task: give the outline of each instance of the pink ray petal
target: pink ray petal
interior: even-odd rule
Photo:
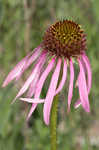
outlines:
[[[36,95],[39,95],[39,97],[44,83],[48,75],[54,66],[55,60],[55,59],[54,57],[51,61],[51,63],[50,61],[47,67],[43,73],[42,72],[41,78],[40,78],[36,88]]]
[[[80,59],[78,59],[80,70],[80,72],[78,80],[78,86],[79,90],[80,98],[82,105],[86,112],[90,112],[90,108],[89,103],[88,94],[86,82],[85,75],[82,63],[81,63]]]
[[[83,66],[83,68],[86,75],[86,67],[84,62],[82,58],[82,56],[80,60]],[[78,87],[78,79],[80,74],[79,72],[77,79],[75,83],[75,88]]]
[[[57,85],[60,71],[61,67],[61,60],[59,57],[58,62],[55,69],[54,73],[53,73],[49,88],[47,94],[44,105],[43,113],[44,117],[44,120],[46,125],[49,125],[50,113],[53,100],[53,98],[54,98]]]
[[[92,74],[90,64],[88,57],[84,54],[85,55],[82,55],[83,60],[86,66],[87,73],[88,79],[88,94],[90,92],[92,80]]]
[[[28,121],[32,114],[35,110],[37,106],[37,102],[36,104],[34,103],[33,103],[30,110],[26,120]]]
[[[42,54],[38,62],[33,70],[31,74],[22,87],[15,98],[13,102],[19,97],[23,94],[24,94],[26,90],[27,90],[31,83],[35,78],[39,70],[39,66],[44,59],[46,55],[45,53],[43,54]]]
[[[74,107],[77,108],[81,105],[81,100],[79,99],[75,102]]]
[[[40,52],[40,46],[36,48],[36,50],[35,48],[33,52],[31,52],[18,63],[12,70],[8,75],[3,83],[2,87],[3,87],[7,86],[9,82],[10,82],[14,79],[16,78],[17,81],[21,76],[24,71],[31,65],[31,62],[32,64],[34,60],[39,56]],[[30,58],[31,53],[32,55]]]
[[[31,83],[35,78],[37,74],[39,67],[40,66],[36,66],[33,70],[31,74],[22,87],[18,93],[14,100],[15,100],[23,94],[24,94],[26,90],[27,90]]]
[[[42,88],[47,77],[50,72],[53,68],[55,63],[55,58],[53,58],[50,62],[45,70],[42,74],[41,77],[38,82],[37,85],[34,97],[37,98],[39,98]],[[27,117],[27,119],[28,121],[30,117],[34,111],[37,106],[37,104],[32,104],[30,111]]]
[[[41,46],[39,46],[33,50],[32,54],[28,59],[26,63],[22,69],[20,73],[16,78],[16,81],[19,80],[19,79],[22,75],[25,70],[39,57],[41,53]]]
[[[44,103],[44,99],[35,98],[31,99],[33,98],[20,98],[21,101],[24,101],[30,103],[37,103],[35,104],[40,103]]]
[[[55,95],[59,93],[62,89],[65,83],[67,74],[67,64],[65,59],[64,58],[64,62],[63,71],[62,80],[61,80],[59,85],[57,89],[56,90]]]
[[[35,77],[35,80],[32,81],[30,85],[29,89],[27,93],[27,97],[32,97],[36,89],[36,85],[38,81],[40,73],[40,70]]]
[[[46,59],[46,55],[43,61],[42,61],[39,67],[39,69],[38,73],[35,78],[36,79],[31,82],[29,90],[27,94],[28,97],[32,97],[36,89],[36,86],[41,72],[42,68],[45,63]]]
[[[72,98],[73,93],[73,89],[74,75],[74,68],[73,63],[71,58],[70,63],[70,81],[69,85],[68,98],[68,113],[70,110],[70,106]]]
[[[11,71],[8,75],[3,83],[2,87],[3,87],[7,86],[9,82],[11,82],[15,77],[16,79],[17,75],[18,77],[22,69],[25,65],[27,61],[30,54],[30,52],[26,57],[21,60],[14,68],[14,69],[11,70]]]
[[[87,83],[88,95],[89,93],[91,88],[92,78],[92,74],[90,64],[88,57],[84,54],[82,56],[83,62],[84,60],[85,65],[86,69],[85,67],[86,71],[85,72],[87,71],[88,82]],[[74,105],[75,108],[78,108],[80,106],[81,102],[81,100],[79,98],[76,103]],[[79,76],[78,77],[79,79]]]

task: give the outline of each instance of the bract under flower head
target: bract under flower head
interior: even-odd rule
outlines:
[[[44,48],[53,54],[58,55],[56,56],[66,57],[70,59],[71,55],[73,57],[76,57],[81,54],[83,50],[86,50],[86,35],[84,34],[84,30],[82,29],[80,25],[72,21],[68,20],[62,20],[64,21],[59,21],[49,27],[45,33],[43,40],[43,48]]]

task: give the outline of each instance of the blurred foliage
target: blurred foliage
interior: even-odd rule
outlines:
[[[82,108],[76,110],[72,107],[70,114],[66,114],[66,110],[67,88],[67,84],[60,96],[59,112],[58,127],[58,139],[59,149],[64,150],[99,150],[99,122],[98,118],[99,112],[98,105],[99,107],[99,80],[98,76],[99,68],[99,51],[98,53],[99,45],[98,37],[99,29],[99,0],[37,0],[16,0],[0,0],[0,81],[1,85],[8,71],[23,57],[30,51],[34,48],[41,43],[43,35],[48,26],[57,20],[62,19],[72,19],[76,21],[82,25],[87,35],[87,40],[88,48],[87,53],[89,58],[91,62],[93,77],[93,82],[90,97],[91,113],[89,114],[85,113]],[[40,104],[27,124],[25,120],[29,107],[26,103],[22,103],[18,101],[13,105],[10,104],[17,92],[17,86],[19,90],[19,88],[22,84],[24,80],[24,77],[16,87],[11,84],[5,89],[0,88],[0,150],[50,150],[50,139],[49,128],[45,126],[43,122],[42,113],[42,106]],[[77,93],[74,89],[74,93],[73,102],[77,97]],[[45,96],[45,89],[43,89],[43,93]]]

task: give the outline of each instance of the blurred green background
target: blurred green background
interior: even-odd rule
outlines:
[[[18,100],[11,106],[11,102],[17,93],[19,89],[25,80],[25,76],[27,76],[28,70],[24,75],[18,83],[14,85],[14,81],[11,85],[10,83],[5,89],[1,88],[2,83],[7,74],[19,60],[20,60],[30,51],[41,43],[44,32],[50,24],[57,20],[64,19],[72,19],[77,22],[81,24],[87,34],[87,43],[88,47],[87,54],[91,62],[93,78],[92,79],[92,87],[91,92],[89,97],[90,101],[91,109],[91,113],[87,114],[81,107],[76,110],[72,107],[71,112],[67,115],[67,98],[68,86],[66,85],[63,90],[60,96],[60,100],[58,110],[58,138],[59,150],[99,150],[99,99],[99,35],[99,0],[0,0],[0,150],[50,150],[50,139],[49,128],[44,124],[42,116],[42,111],[43,107],[42,104],[39,105],[27,124],[25,120],[30,107],[27,103],[23,103]],[[77,98],[78,94],[74,89],[73,102]],[[45,89],[43,89],[43,93],[45,96]]]

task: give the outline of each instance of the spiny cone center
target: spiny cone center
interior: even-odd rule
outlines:
[[[75,23],[75,22],[67,20],[62,20],[64,21],[59,21],[54,24],[48,28],[46,32],[45,33],[43,41],[43,48],[58,56],[63,56],[68,58],[72,57],[76,57],[80,55],[82,52],[82,51],[86,50],[86,35],[85,35],[83,30],[80,25]]]

